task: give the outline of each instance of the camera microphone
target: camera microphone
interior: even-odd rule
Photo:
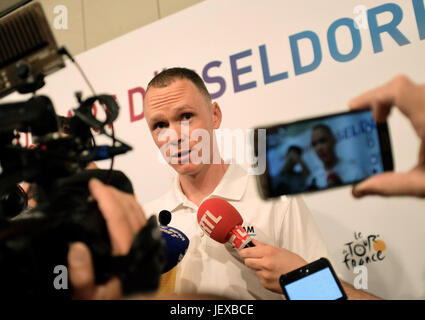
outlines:
[[[167,210],[162,210],[159,214],[159,218],[161,235],[165,242],[166,252],[166,264],[162,272],[163,273],[167,272],[176,266],[183,258],[186,253],[188,247],[190,242],[187,236],[181,231],[175,228],[168,226],[171,220],[171,213]]]
[[[171,219],[171,213],[167,210],[163,210],[159,212],[159,219],[160,225],[166,226],[170,223]]]

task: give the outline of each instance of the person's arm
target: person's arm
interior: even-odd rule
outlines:
[[[340,281],[342,286],[349,300],[382,300],[382,299],[378,297],[360,290],[356,289],[351,285],[341,280]]]
[[[358,198],[367,195],[375,194],[384,196],[407,195],[419,197],[425,197],[425,85],[417,85],[405,76],[398,76],[386,84],[375,89],[369,91],[353,99],[349,103],[350,109],[355,110],[371,108],[373,112],[376,122],[382,122],[386,120],[393,106],[396,106],[410,121],[418,136],[421,140],[421,144],[418,156],[418,163],[410,170],[404,173],[388,172],[374,176],[354,186],[352,193],[354,197]]]
[[[126,194],[110,186],[105,185],[98,180],[92,179],[89,183],[89,188],[92,196],[97,202],[100,210],[106,222],[110,238],[113,255],[126,255],[129,251],[134,238],[139,231],[143,228],[146,223],[145,214],[133,195]],[[75,299],[119,299],[122,295],[121,281],[116,277],[112,277],[107,283],[100,285],[95,285],[95,276],[92,259],[89,249],[84,243],[79,242],[71,244],[68,254],[68,263],[70,280],[73,290]]]
[[[283,294],[279,281],[280,276],[308,264],[308,262],[298,255],[286,249],[268,245],[255,240],[253,240],[255,247],[242,249],[239,253],[244,260],[245,265],[254,271],[259,278],[263,286],[267,289],[274,292]],[[349,300],[365,300],[380,299],[377,297],[357,289],[342,280],[341,282]]]
[[[296,163],[291,155],[287,155],[285,161],[286,159],[285,164],[282,170],[283,173],[287,174],[292,172],[293,168]]]

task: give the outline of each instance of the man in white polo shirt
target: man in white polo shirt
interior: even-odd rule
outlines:
[[[157,214],[162,210],[168,210],[173,214],[170,225],[184,232],[190,238],[190,245],[185,256],[178,266],[175,287],[176,293],[211,293],[237,299],[281,299],[282,295],[274,293],[264,288],[254,271],[245,266],[243,260],[236,251],[229,246],[216,242],[203,233],[197,223],[197,210],[203,200],[213,197],[223,198],[232,204],[242,215],[245,229],[258,241],[290,250],[309,262],[325,257],[331,260],[327,248],[307,207],[299,197],[286,197],[271,201],[263,201],[259,196],[254,176],[250,176],[242,167],[234,163],[228,165],[222,160],[214,162],[214,150],[218,150],[214,137],[214,130],[219,128],[223,116],[217,102],[213,102],[201,78],[193,71],[183,68],[174,68],[163,71],[152,79],[147,88],[144,103],[144,112],[147,123],[156,144],[177,174],[169,191],[161,197],[143,206],[147,214]],[[190,139],[193,130],[202,130],[208,133],[210,139]],[[195,153],[205,161],[193,161]],[[207,146],[208,152],[199,145]]]

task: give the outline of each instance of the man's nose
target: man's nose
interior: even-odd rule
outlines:
[[[174,131],[175,134],[173,135],[174,139],[171,141],[169,142],[172,144],[177,145],[189,138],[189,130],[188,126],[181,122],[177,122],[172,124],[171,124],[169,129]]]
[[[179,126],[174,125],[170,125],[168,129],[169,130],[170,130],[172,134],[171,133],[169,143],[173,145],[178,145],[179,142],[181,138],[180,135],[180,131],[178,127]]]
[[[320,144],[317,144],[314,148],[315,152],[318,153],[322,151],[322,148]]]

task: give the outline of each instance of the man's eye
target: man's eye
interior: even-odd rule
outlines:
[[[154,130],[158,128],[161,129],[166,128],[167,124],[164,122],[158,122],[154,124],[153,128]]]
[[[183,113],[181,117],[183,121],[184,120],[190,120],[193,116],[193,114],[191,113]]]

